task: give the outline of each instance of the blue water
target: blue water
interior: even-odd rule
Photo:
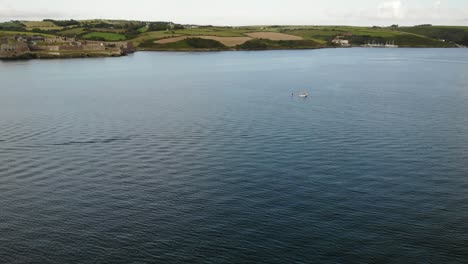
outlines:
[[[468,263],[468,51],[463,49],[355,49],[289,51],[198,53],[137,53],[128,57],[116,58],[0,62],[0,263]],[[304,89],[312,95],[307,100],[296,97]]]

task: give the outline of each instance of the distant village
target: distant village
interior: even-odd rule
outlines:
[[[110,42],[82,40],[76,40],[75,38],[65,37],[51,37],[24,35],[14,35],[0,38],[0,58],[6,59],[11,58],[25,58],[32,57],[43,58],[66,57],[106,56],[122,56],[135,51],[135,50],[131,42]]]

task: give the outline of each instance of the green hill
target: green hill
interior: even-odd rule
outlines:
[[[423,26],[407,27],[401,27],[397,29],[400,31],[407,32],[424,36],[434,39],[441,40],[465,46],[468,46],[468,27],[458,26],[441,26],[421,25]]]
[[[137,48],[174,50],[187,49],[210,49],[215,50],[228,49],[225,45],[224,38],[232,38],[227,41],[236,41],[235,38],[243,39],[243,43],[230,44],[229,49],[289,49],[328,47],[337,46],[331,42],[338,37],[349,42],[353,46],[359,46],[369,43],[393,43],[402,47],[454,47],[458,44],[468,46],[468,27],[454,26],[434,26],[426,25],[410,27],[363,27],[341,26],[261,26],[227,27],[183,25],[169,22],[163,22],[112,20],[97,19],[93,20],[58,20],[46,19],[42,21],[13,21],[0,23],[0,36],[20,34],[40,34],[48,36],[61,36],[74,37],[78,40],[121,41],[132,41]],[[192,39],[179,40],[169,43],[159,44],[155,41],[178,36],[192,36]],[[212,41],[207,40],[193,39],[212,37],[218,37]]]

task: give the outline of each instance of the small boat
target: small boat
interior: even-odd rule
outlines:
[[[307,98],[309,95],[309,93],[305,92],[304,92],[300,94],[299,93],[299,97],[303,98]]]

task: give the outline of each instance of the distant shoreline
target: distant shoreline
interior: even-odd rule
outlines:
[[[97,58],[111,58],[124,57],[135,53],[144,52],[160,52],[183,53],[204,53],[227,52],[250,52],[273,51],[286,51],[290,50],[294,51],[307,50],[330,49],[344,49],[346,48],[328,47],[319,47],[317,48],[296,48],[282,49],[246,50],[232,49],[214,50],[216,49],[208,50],[204,50],[198,49],[188,50],[190,49],[184,50],[181,49],[177,50],[169,50],[141,49],[137,50],[131,53],[119,55],[114,55],[91,53],[86,53],[68,54],[62,55],[40,54],[27,54],[23,56],[4,58],[0,57],[0,61],[14,61],[37,60],[45,60],[68,59],[74,59]],[[444,48],[440,47],[400,47],[396,49],[460,49],[455,47],[448,47]],[[357,48],[368,49],[382,49],[384,50],[389,48],[376,48],[354,47],[348,47],[353,49]]]
[[[114,20],[54,20],[46,19],[42,21],[13,21],[0,23],[0,59],[46,59],[104,57],[117,57],[139,51],[194,52],[269,50],[299,50],[329,48],[366,47],[373,48],[451,48],[468,46],[468,27],[456,26],[441,26],[423,25],[411,27],[399,27],[395,25],[388,27],[320,26],[264,26],[224,27],[176,24],[171,22],[153,22]]]

